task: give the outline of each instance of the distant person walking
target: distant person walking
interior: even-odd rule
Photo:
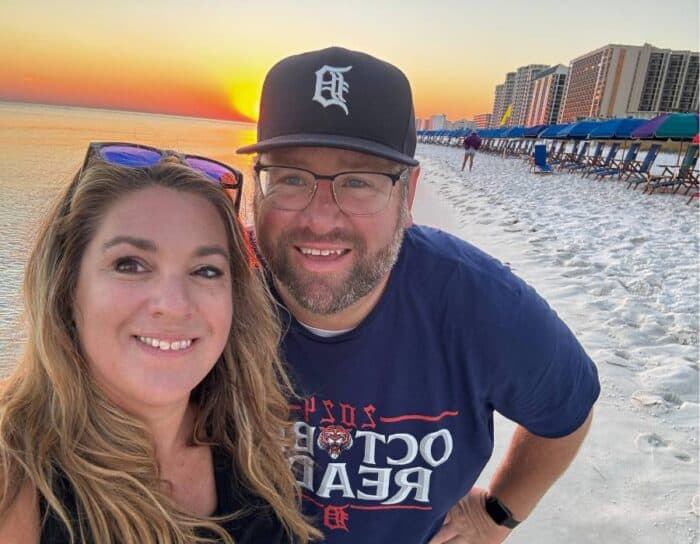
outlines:
[[[464,158],[461,170],[463,171],[468,159],[469,161],[469,171],[471,171],[473,165],[474,157],[481,144],[481,139],[476,132],[477,131],[472,131],[469,136],[464,139],[463,144],[465,152]]]

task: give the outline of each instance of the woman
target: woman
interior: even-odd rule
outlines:
[[[474,157],[476,153],[480,147],[481,143],[481,139],[478,135],[476,131],[472,131],[469,136],[465,138],[462,145],[465,151],[462,167],[460,171],[464,171],[465,166],[468,160],[469,162],[469,171],[471,171],[473,166]]]
[[[91,144],[83,166],[48,216],[27,266],[24,287],[28,335],[24,353],[13,374],[0,386],[0,543],[69,542],[144,544],[211,542],[262,543],[306,541],[319,535],[300,515],[298,490],[285,458],[289,385],[277,354],[279,335],[269,296],[250,261],[250,251],[227,189],[240,191],[241,174],[223,164],[200,157],[182,156],[132,144]]]

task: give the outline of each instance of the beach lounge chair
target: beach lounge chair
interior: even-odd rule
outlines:
[[[551,167],[547,163],[547,157],[546,146],[542,144],[534,145],[533,162],[531,170],[538,174],[551,174],[553,171]]]
[[[560,170],[569,169],[576,166],[580,165],[586,155],[591,142],[584,142],[581,146],[578,152],[572,160],[559,163],[558,168]]]
[[[533,150],[533,146],[535,145],[535,140],[531,140],[523,151],[521,155],[523,157],[529,157]]]
[[[698,156],[698,144],[690,144],[680,166],[660,165],[664,168],[661,175],[653,176],[649,176],[643,192],[647,192],[651,195],[658,187],[671,187],[674,194],[683,186],[687,187],[684,194],[688,194],[692,188],[698,186],[698,173],[693,170],[697,162]]]
[[[558,147],[556,146],[556,142],[552,142],[548,155],[549,162],[559,160],[564,152],[566,141],[561,141]],[[533,152],[534,154],[534,149]]]
[[[578,152],[579,140],[574,140],[571,151],[562,153],[557,159],[553,159],[549,161],[550,165],[556,165],[567,162],[572,162],[576,157]]]
[[[599,160],[602,155],[603,150],[604,146],[604,142],[598,142],[595,148],[593,153],[590,155],[584,155],[580,161],[576,164],[573,164],[567,168],[571,172],[578,170],[584,169],[595,163]]]
[[[631,162],[635,160],[639,150],[640,143],[632,143],[621,161],[617,160],[613,160],[610,167],[595,174],[596,179],[601,180],[607,177],[618,175],[622,173],[628,166]]]
[[[621,144],[614,141],[604,159],[599,158],[593,159],[589,165],[584,170],[582,176],[586,177],[590,174],[594,174],[599,171],[603,171],[609,168],[614,160],[620,145]]]
[[[649,149],[643,161],[633,161],[629,166],[625,176],[625,181],[628,181],[627,189],[634,185],[634,190],[641,183],[645,183],[648,181],[649,171],[655,160],[661,145],[662,144],[653,144]],[[621,178],[625,174],[621,174]]]

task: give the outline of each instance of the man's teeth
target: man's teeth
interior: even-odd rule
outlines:
[[[192,344],[192,339],[188,340],[174,341],[171,342],[154,338],[139,336],[138,340],[152,347],[157,348],[164,351],[171,350],[175,351],[187,348]]]
[[[304,248],[300,248],[301,253],[305,255],[320,256],[328,256],[333,255],[338,256],[343,254],[347,250],[341,249],[323,249],[323,250],[312,248]]]

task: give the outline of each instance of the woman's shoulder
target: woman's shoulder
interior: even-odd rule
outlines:
[[[0,541],[4,544],[29,544],[38,543],[40,538],[40,518],[37,491],[28,479],[22,486],[14,499],[10,504],[0,504],[0,509],[3,513],[0,519]],[[0,474],[0,485],[4,484]]]

